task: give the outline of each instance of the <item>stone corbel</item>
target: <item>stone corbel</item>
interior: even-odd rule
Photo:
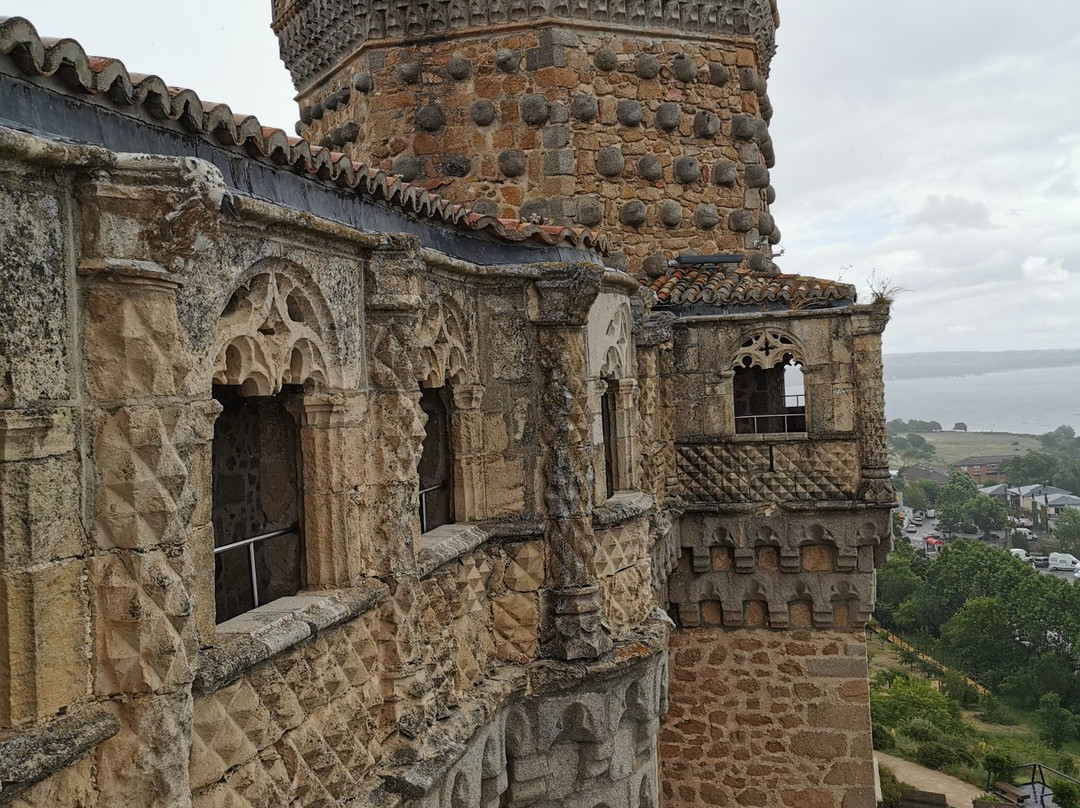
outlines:
[[[366,307],[369,311],[404,312],[419,312],[423,303],[421,281],[424,268],[419,242],[416,237],[404,235],[385,235],[379,246],[370,256],[365,266]]]
[[[531,321],[537,325],[555,327],[580,327],[585,325],[589,311],[600,290],[603,273],[602,268],[589,262],[538,266],[544,277],[531,283],[528,288],[528,312]]]

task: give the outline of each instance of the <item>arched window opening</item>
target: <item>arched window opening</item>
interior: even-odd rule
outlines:
[[[796,355],[793,340],[781,334],[769,332],[753,336],[744,342],[734,365],[733,393],[736,434],[806,433],[806,402],[801,363]]]
[[[449,389],[445,387],[422,389],[420,407],[427,418],[421,456],[418,466],[420,502],[419,510],[421,534],[438,527],[453,522],[453,489],[451,478],[453,463],[450,428]]]
[[[616,392],[614,386],[609,385],[601,397],[601,420],[605,470],[606,498],[612,497],[617,489],[616,484],[619,466],[619,448],[616,438],[617,406]]]
[[[272,396],[245,396],[239,385],[214,385],[213,396],[223,407],[215,425],[212,447],[212,520],[215,538],[215,591],[216,621],[220,623],[273,600],[295,594],[301,589],[303,546],[299,515],[298,472],[299,430],[295,420],[286,407],[286,401],[300,390],[291,386]]]

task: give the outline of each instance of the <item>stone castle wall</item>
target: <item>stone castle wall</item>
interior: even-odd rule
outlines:
[[[671,636],[670,659],[669,709],[663,721],[660,742],[662,795],[664,808],[703,808],[707,806],[766,806],[780,808],[872,808],[875,804],[869,724],[867,665],[863,632],[838,629],[772,631],[749,622],[747,628],[729,631],[700,628],[680,630]]]
[[[752,39],[734,37],[697,40],[552,26],[526,29],[497,27],[483,35],[390,43],[371,42],[320,85],[301,94],[301,134],[431,188],[482,213],[599,229],[619,244],[608,265],[659,274],[665,257],[680,253],[748,252],[751,268],[767,268],[770,245],[781,237],[768,208],[775,196],[768,173],[775,160],[767,123],[772,113],[765,87],[766,61]]]

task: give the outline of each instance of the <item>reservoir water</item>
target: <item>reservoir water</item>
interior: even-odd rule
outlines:
[[[1041,435],[1065,423],[1080,432],[1080,366],[1018,370],[967,376],[885,380],[885,407],[887,419],[938,421],[948,431],[957,421],[966,423],[970,431],[998,431]]]

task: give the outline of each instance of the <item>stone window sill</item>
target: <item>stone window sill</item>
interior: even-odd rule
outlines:
[[[99,744],[117,734],[120,727],[116,717],[98,708],[91,708],[81,712],[52,719],[30,727],[3,731],[0,735],[0,803],[5,803],[38,782],[77,761]]]
[[[386,583],[372,579],[352,588],[304,593],[279,599],[217,625],[215,646],[202,650],[194,685],[195,693],[211,693],[233,682],[251,667],[293,647],[319,632],[353,619],[373,607],[389,593]]]
[[[604,528],[624,523],[647,513],[655,507],[655,500],[651,495],[639,490],[627,490],[617,492],[603,503],[594,507],[592,516],[594,528]]]
[[[782,433],[775,433],[735,434],[723,439],[734,442],[759,443],[767,443],[800,442],[809,440],[809,436],[807,432],[794,432]]]
[[[418,572],[421,578],[428,576],[437,568],[475,549],[489,538],[489,533],[477,525],[466,523],[451,523],[433,529],[421,535],[417,559]]]

